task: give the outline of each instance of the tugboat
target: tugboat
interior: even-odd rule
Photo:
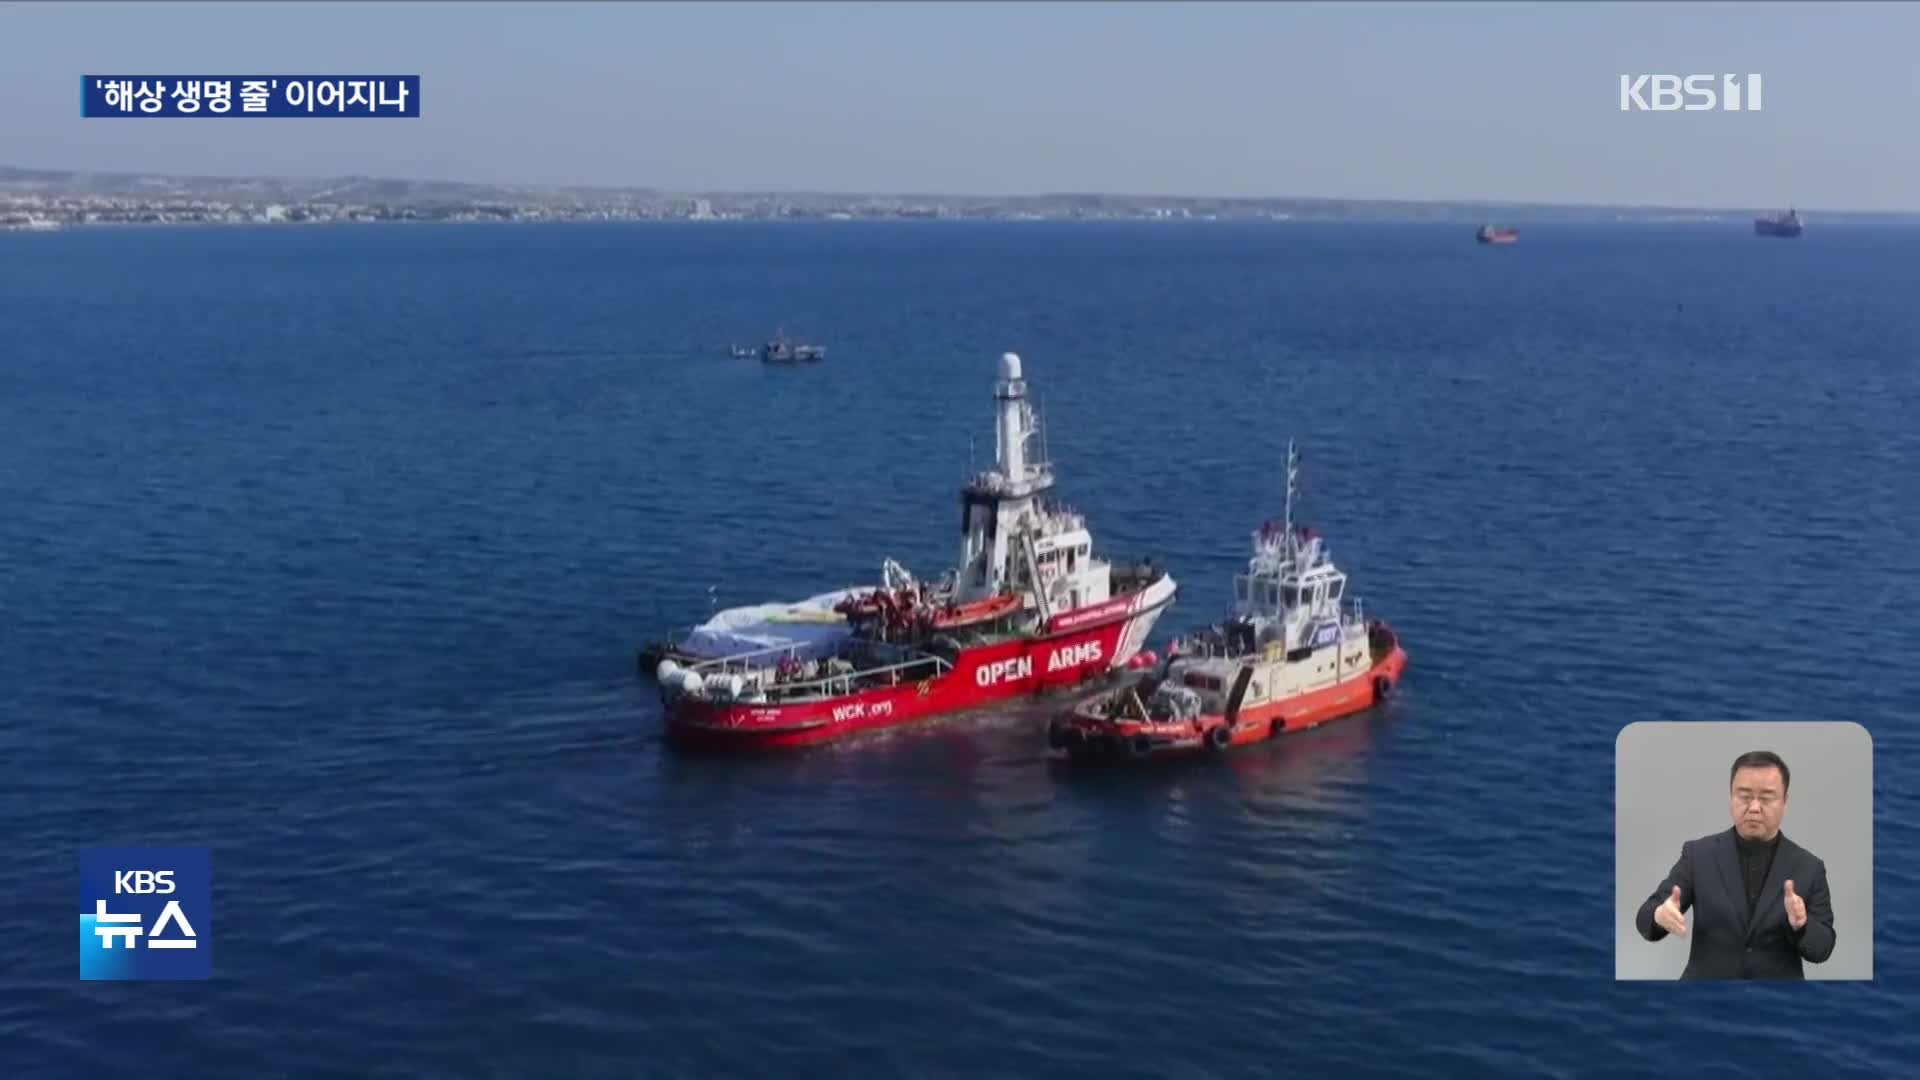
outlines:
[[[1515,228],[1490,225],[1482,225],[1476,233],[1477,242],[1483,244],[1511,244],[1517,242],[1518,232]]]
[[[1791,238],[1800,236],[1803,231],[1803,224],[1796,211],[1790,207],[1785,213],[1762,216],[1755,219],[1754,228],[1756,236],[1770,237]]]
[[[1347,577],[1331,560],[1323,540],[1312,529],[1292,524],[1298,458],[1291,442],[1288,449],[1286,511],[1283,523],[1267,522],[1255,535],[1246,574],[1235,577],[1235,600],[1230,616],[1187,641],[1171,644],[1165,665],[1139,671],[1123,683],[1073,703],[1049,724],[1049,746],[1078,759],[1101,757],[1137,758],[1202,750],[1216,752],[1312,727],[1385,702],[1397,684],[1409,658],[1394,630],[1381,619],[1366,620],[1359,601],[1345,596]]]
[[[684,666],[666,659],[656,669],[669,737],[677,743],[722,748],[764,748],[816,743],[860,730],[885,728],[1024,695],[1081,686],[1141,660],[1147,635],[1177,593],[1174,579],[1150,560],[1136,566],[1116,566],[1094,553],[1090,531],[1082,515],[1045,498],[1055,482],[1052,464],[1027,456],[1036,427],[1019,356],[1003,354],[996,390],[997,464],[975,475],[961,490],[961,544],[957,566],[931,587],[888,560],[880,586],[856,591],[833,606],[847,618],[849,634],[826,653],[802,658],[791,646],[754,650]]]

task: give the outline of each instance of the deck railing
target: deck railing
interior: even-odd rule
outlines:
[[[762,684],[758,687],[773,701],[848,693],[856,682],[870,682],[879,676],[900,673],[894,682],[914,682],[943,675],[953,667],[948,661],[931,653],[896,663],[821,676],[807,681]]]
[[[690,665],[689,669],[705,677],[710,674],[747,673],[757,669],[771,666],[780,660],[789,658],[798,659],[799,653],[811,646],[797,644],[770,647],[703,661]]]
[[[1272,641],[1249,648],[1236,648],[1230,640],[1195,636],[1184,639],[1178,656],[1205,659],[1234,659],[1263,656],[1276,649],[1277,643]],[[1348,631],[1347,640],[1352,641],[1357,630],[1363,636],[1367,631],[1367,625],[1359,598],[1353,598],[1351,602],[1351,612],[1342,612],[1340,622]]]
[[[882,655],[889,653],[901,659],[844,671],[830,672],[802,681],[776,681],[756,679],[752,686],[764,692],[770,701],[820,694],[845,693],[857,682],[865,682],[894,673],[901,673],[896,682],[938,677],[953,669],[953,663],[936,654],[883,643],[869,643],[868,648]],[[705,678],[733,674],[764,673],[780,659],[792,657],[802,646],[778,646],[693,664],[689,669]],[[910,670],[917,672],[909,677],[904,673]],[[829,657],[818,662],[825,666]]]

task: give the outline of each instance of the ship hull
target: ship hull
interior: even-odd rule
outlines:
[[[1367,667],[1331,686],[1243,709],[1222,743],[1208,736],[1226,720],[1221,713],[1204,713],[1188,722],[1142,725],[1131,722],[1116,722],[1090,714],[1085,701],[1054,722],[1049,731],[1049,745],[1077,760],[1109,758],[1139,758],[1219,752],[1314,728],[1382,704],[1398,686],[1409,658],[1403,646],[1397,644]]]
[[[1755,221],[1755,235],[1766,237],[1790,238],[1799,237],[1804,229],[1800,224],[1784,224],[1762,221]]]
[[[683,696],[667,700],[666,733],[675,745],[712,750],[779,749],[817,744],[862,732],[891,728],[1020,698],[1079,687],[1125,666],[1144,646],[1154,624],[1175,596],[1173,579],[1164,577],[1139,592],[1054,617],[1045,632],[961,650],[953,667],[938,677],[864,689],[840,696],[777,704],[713,701]]]

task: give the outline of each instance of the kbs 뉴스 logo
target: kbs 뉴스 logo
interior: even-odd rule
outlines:
[[[207,848],[140,848],[87,848],[80,851],[80,979],[85,980],[202,980],[212,976],[211,850]]]

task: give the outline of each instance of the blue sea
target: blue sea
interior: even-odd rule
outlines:
[[[1815,227],[1788,243],[1721,226],[1529,226],[1513,248],[1475,246],[1470,225],[721,223],[712,225],[91,229],[0,237],[0,809],[11,855],[0,896],[0,1076],[981,1076],[1383,1076],[1898,1075],[1913,1068],[1916,1006],[1920,711],[1920,229]],[[1321,530],[1368,608],[1402,631],[1413,665],[1389,706],[1306,735],[1179,767],[1085,772],[1049,760],[1040,705],[752,760],[685,756],[663,747],[658,700],[633,663],[642,641],[722,607],[877,581],[885,557],[935,577],[959,549],[959,483],[993,454],[991,382],[1003,350],[1023,355],[1061,487],[1110,556],[1160,558],[1184,586],[1154,642],[1217,617],[1258,523],[1281,510],[1286,440],[1301,445],[1301,518]],[[1631,721],[1857,720],[1876,744],[1874,983],[1687,989],[1613,982],[1613,740]],[[79,982],[73,948],[79,848],[202,844],[214,850],[215,974],[209,982]],[[830,347],[824,364],[776,369],[727,355],[780,329]]]

